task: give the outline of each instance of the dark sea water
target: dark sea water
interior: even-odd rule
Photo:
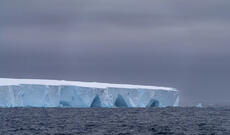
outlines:
[[[175,107],[177,108],[169,107],[167,108],[116,108],[112,109],[104,108],[87,108],[83,109],[75,108],[4,108],[0,109],[0,135],[10,134],[15,135],[22,135],[44,134],[49,135],[51,134],[62,135],[112,135],[174,135],[172,134],[181,135],[230,135],[230,107],[215,107],[201,108],[189,107],[185,108]]]

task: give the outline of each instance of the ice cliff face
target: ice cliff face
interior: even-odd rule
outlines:
[[[179,102],[179,98],[178,91],[172,88],[149,86],[132,85],[118,84],[97,83],[93,82],[79,82],[67,81],[47,80],[23,79],[0,79],[0,107],[158,107],[173,106],[177,106]]]

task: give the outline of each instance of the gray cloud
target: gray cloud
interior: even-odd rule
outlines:
[[[192,102],[206,100],[214,103],[228,100],[230,93],[228,83],[230,71],[230,60],[228,59],[230,55],[229,37],[230,33],[230,18],[229,11],[230,1],[226,0],[208,0],[200,1],[196,0],[190,1],[175,0],[157,1],[147,1],[131,0],[133,1],[83,0],[78,1],[72,0],[64,1],[60,0],[38,1],[10,1],[4,0],[0,2],[0,73],[0,77],[31,78],[64,79],[68,80],[95,81],[118,83],[146,84],[151,85],[162,85],[175,87],[181,90],[183,104],[189,104]]]

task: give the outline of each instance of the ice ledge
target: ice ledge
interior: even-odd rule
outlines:
[[[74,81],[56,80],[52,80],[34,79],[18,79],[4,78],[0,78],[0,86],[16,85],[25,84],[45,85],[57,85],[55,86],[64,85],[78,86],[83,87],[100,88],[109,88],[109,87],[113,88],[117,88],[134,89],[146,89],[161,90],[174,91],[178,91],[174,88],[167,87],[151,86],[139,85],[121,84],[115,84],[107,83],[89,82],[84,82]]]

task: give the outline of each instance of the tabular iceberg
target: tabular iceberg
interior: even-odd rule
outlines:
[[[81,107],[85,108],[86,107],[159,107],[174,106],[178,106],[179,100],[179,95],[177,89],[165,87],[147,86],[138,85],[116,84],[101,83],[91,82],[62,81],[54,80],[48,80],[26,79],[10,79],[0,78],[0,107]]]

